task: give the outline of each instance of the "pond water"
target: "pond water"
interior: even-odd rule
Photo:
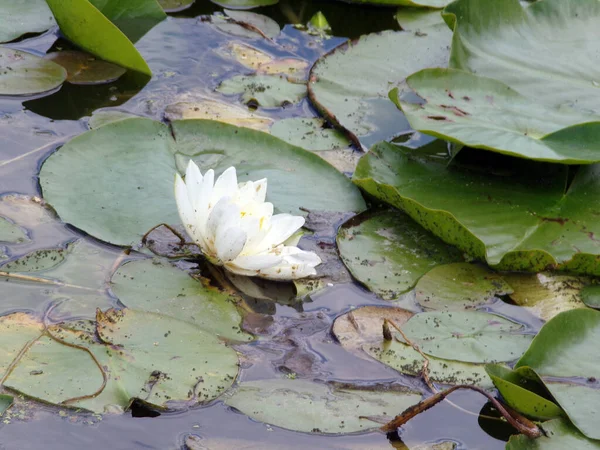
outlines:
[[[331,437],[298,433],[256,422],[218,401],[180,413],[166,413],[156,417],[133,417],[149,415],[142,408],[123,415],[90,416],[68,412],[59,414],[51,407],[36,407],[34,413],[13,416],[2,425],[2,449],[155,449],[183,448],[189,435],[195,435],[197,448],[219,449],[232,448],[281,449],[294,448],[369,449],[402,448],[402,441],[410,448],[418,444],[451,441],[460,449],[502,449],[512,430],[499,421],[479,417],[480,410],[492,415],[483,397],[471,392],[452,394],[451,403],[445,402],[413,419],[403,429],[400,437],[375,432]],[[220,50],[229,42],[241,39],[218,31],[201,17],[223,10],[206,0],[198,0],[191,8],[171,16],[148,33],[137,46],[154,72],[154,78],[144,87],[131,75],[102,86],[75,86],[66,84],[55,94],[38,98],[0,98],[0,195],[15,194],[39,196],[38,171],[45,158],[70,137],[87,131],[89,116],[103,107],[162,120],[167,105],[206,96],[215,97],[214,90],[221,80],[246,70]],[[273,378],[281,373],[327,381],[378,383],[400,382],[422,388],[419,383],[381,364],[357,358],[343,349],[329,332],[334,318],[360,305],[389,305],[357,285],[344,280],[338,284],[312,296],[309,303],[289,305],[257,301],[256,310],[273,316],[271,326],[262,330],[264,339],[237,348],[245,355],[239,381]],[[259,11],[273,18],[284,28],[277,45],[254,39],[251,44],[276,56],[296,56],[311,62],[346,40],[369,32],[398,29],[392,9],[350,5],[338,2],[282,0],[279,4]],[[15,258],[36,249],[57,248],[84,235],[72,227],[54,221],[34,227],[31,243],[14,251],[9,257]],[[48,307],[49,297],[40,289],[19,289],[8,287],[0,298],[0,314],[20,310],[42,312]],[[312,38],[292,27],[289,23],[305,23],[319,10],[325,14],[336,37],[321,39]],[[68,45],[63,41],[56,42],[57,32],[51,32],[10,44],[14,48],[43,54],[51,47],[59,48]],[[83,236],[106,262],[106,267],[94,267],[94,277],[103,280],[122,251]],[[305,98],[296,105],[264,112],[272,118],[318,116]],[[104,308],[116,304],[116,299],[107,296],[63,313],[86,316],[97,306]],[[334,240],[332,229],[304,244],[310,246]]]

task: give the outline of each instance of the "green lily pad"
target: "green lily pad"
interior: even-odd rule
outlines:
[[[536,103],[513,90],[501,82],[455,69],[425,69],[406,78],[407,85],[420,97],[418,102],[402,99],[404,93],[397,89],[390,92],[390,97],[404,113],[413,129],[459,144],[493,151],[523,158],[569,164],[600,162],[600,123],[586,123],[600,118],[567,107],[553,108]]]
[[[513,289],[500,275],[481,265],[465,263],[456,263],[435,267],[424,275],[418,282],[415,289],[417,302],[426,309],[450,311],[460,311],[476,307],[487,302],[494,297],[511,293]]]
[[[580,292],[581,300],[586,306],[596,309],[600,309],[600,285],[589,285],[582,288]]]
[[[229,95],[241,94],[241,99],[244,104],[255,103],[263,107],[278,107],[290,103],[296,103],[306,96],[306,85],[289,82],[285,77],[272,75],[253,75],[249,76],[241,75],[237,75],[222,82],[217,89],[218,92]]]
[[[600,364],[597,358],[591,356],[596,354],[597,343],[600,338],[600,312],[590,309],[577,309],[560,313],[544,325],[525,354],[520,358],[515,367],[530,366],[542,380],[549,391],[577,428],[588,437],[592,439],[600,439],[600,431],[597,426],[600,414],[597,407],[600,397],[598,386],[600,377]]]
[[[99,60],[92,56],[83,52],[75,51],[62,51],[48,54],[45,58],[58,64],[67,70],[67,81],[72,84],[81,85],[88,85],[109,83],[114,81],[121,77],[127,71],[124,68],[105,61]]]
[[[271,39],[275,38],[280,34],[281,29],[278,23],[274,20],[266,15],[245,11],[241,11],[229,9],[225,9],[224,11],[227,16],[238,24],[242,24],[259,31],[263,35]],[[272,2],[275,0],[218,0],[221,2],[245,2],[247,3],[251,1],[255,2],[259,1],[266,2]],[[238,7],[243,5],[237,4]],[[229,7],[233,5],[225,5]]]
[[[400,211],[389,210],[372,213],[367,211],[345,223],[339,230],[337,238],[338,249],[343,262],[355,278],[385,300],[393,300],[414,286],[418,279],[435,266],[461,260],[460,252],[444,243],[429,233]]]
[[[451,2],[448,0],[344,0],[350,3],[369,4],[375,5],[394,6],[410,6],[414,7],[437,8],[442,8]]]
[[[146,75],[151,76],[151,71],[143,58],[126,35],[101,12],[87,0],[47,0],[48,4],[54,15],[62,33],[71,41],[86,51],[104,60]],[[118,13],[124,4],[127,11],[131,2],[124,3],[112,0],[104,3],[105,8],[101,8],[107,13]],[[137,36],[141,30],[135,25],[131,32]],[[126,15],[119,19],[123,25],[128,19]],[[158,4],[156,4],[162,15],[166,16]],[[152,26],[158,22],[150,19]],[[133,21],[134,25],[139,23],[138,19]],[[147,0],[154,3],[157,0]]]
[[[214,3],[220,6],[233,9],[251,9],[256,7],[267,6],[277,4],[279,0],[210,0]]]
[[[163,262],[148,260],[141,260],[127,263],[119,268],[111,278],[111,290],[125,306],[139,310],[143,310],[168,316],[191,323],[213,335],[233,340],[253,340],[252,336],[242,332],[240,328],[241,316],[236,307],[237,299],[230,295],[224,293],[213,287],[206,287],[200,282],[192,278],[185,272]]]
[[[13,0],[0,3],[0,17],[2,17],[2,27],[0,27],[0,42],[6,42],[14,40],[24,34],[30,33],[42,32],[57,24],[45,0]]]
[[[182,11],[192,6],[195,0],[158,0],[158,2],[165,12],[172,13]]]
[[[401,373],[414,376],[420,375],[426,362],[422,355],[410,346],[397,340],[385,341],[382,328],[384,319],[393,322],[394,326],[402,327],[414,315],[409,311],[395,307],[394,308],[370,306],[358,308],[336,318],[332,329],[333,333],[344,348],[359,357],[368,359],[371,357],[387,365]],[[436,382],[449,385],[463,384],[476,385],[490,389],[493,385],[485,370],[484,365],[467,363],[437,358],[430,356],[428,360],[428,372],[431,379]]]
[[[222,344],[217,338],[190,323],[157,314],[131,310],[111,310],[97,315],[97,321],[68,322],[50,327],[49,332],[53,337],[42,336],[26,351],[5,382],[5,386],[41,400],[56,404],[67,402],[70,406],[101,412],[111,407],[127,408],[133,399],[139,399],[155,408],[176,408],[178,401],[197,403],[212,400],[234,381],[238,371],[236,353]],[[102,385],[106,375],[106,386]]]
[[[115,109],[99,109],[94,111],[88,121],[88,127],[91,129],[95,129],[113,122],[131,118],[140,117],[129,112],[119,110]]]
[[[596,206],[600,198],[600,165],[584,166],[577,172],[566,194],[567,172],[563,166],[524,162],[510,168],[512,177],[502,173],[481,173],[454,165],[448,168],[444,161],[418,159],[418,153],[409,154],[390,144],[384,143],[375,146],[359,161],[353,181],[370,194],[383,201],[404,210],[420,224],[444,240],[473,256],[487,261],[490,265],[513,270],[540,271],[548,267],[557,267],[580,273],[600,274],[597,255],[600,255],[600,243],[594,237],[600,233]]]
[[[368,147],[376,142],[410,130],[407,122],[402,115],[389,101],[387,93],[403,79],[415,71],[428,67],[446,67],[448,59],[451,32],[441,18],[439,12],[433,12],[429,17],[435,17],[435,24],[422,27],[417,23],[411,24],[405,32],[386,31],[378,34],[372,34],[361,37],[358,41],[344,44],[320,58],[313,66],[308,87],[310,100],[320,113],[333,124],[346,130],[355,144]],[[389,50],[394,49],[393,55]]]
[[[533,419],[540,420],[546,420],[563,416],[563,410],[553,402],[547,399],[548,396],[535,373],[529,367],[522,367],[516,370],[512,370],[500,365],[491,364],[484,367],[496,387],[502,396],[504,402],[519,412]]]
[[[271,134],[293,145],[313,151],[330,150],[338,148],[345,148],[351,145],[350,140],[345,137],[340,131],[330,128],[325,128],[325,120],[318,118],[297,118],[289,118],[278,121],[271,127]]]
[[[21,228],[7,219],[0,216],[0,242],[15,243],[19,243],[28,240],[27,236]]]
[[[401,327],[406,336],[426,354],[440,358],[473,363],[485,363],[517,360],[529,346],[533,336],[524,334],[525,330],[523,326],[496,315],[473,311],[469,312],[461,311],[446,312],[442,311],[435,311],[417,314]],[[397,338],[402,341],[401,337]]]
[[[396,414],[421,401],[421,394],[410,390],[395,392],[390,390],[382,391],[372,391],[364,389],[331,389],[327,385],[303,380],[278,379],[243,382],[234,392],[225,398],[225,403],[236,408],[253,419],[295,431],[334,434],[355,432],[378,428],[380,424],[358,416],[370,416],[389,415],[391,419]]]
[[[171,136],[171,128],[161,123],[142,118],[118,121],[83,134],[72,140],[48,158],[42,167],[40,181],[45,199],[52,205],[64,221],[84,230],[99,239],[118,245],[136,244],[148,230],[161,223],[179,224],[173,192],[173,178],[177,167],[182,171],[191,157],[204,172],[212,168],[219,173],[232,165],[236,167],[241,181],[268,178],[268,198],[280,212],[299,214],[301,207],[311,210],[334,211],[361,211],[365,205],[360,193],[347,178],[315,154],[293,146],[267,134],[214,121],[192,120],[174,121],[171,126],[176,139]],[[324,191],[332,195],[323,196]]]
[[[503,274],[503,278],[507,281],[514,290],[509,296],[514,303],[528,310],[536,316],[546,321],[564,311],[586,307],[583,296],[589,282],[589,278],[545,272],[536,274],[510,273]]]
[[[511,436],[505,448],[507,450],[562,450],[566,449],[589,450],[595,450],[600,449],[600,442],[588,439],[575,428],[571,423],[564,419],[557,419],[542,423],[546,435],[533,439],[521,434]]]
[[[586,111],[600,111],[600,44],[595,34],[600,25],[600,4],[594,0],[546,0],[522,6],[519,0],[499,0],[491,2],[481,2],[477,0],[460,0],[450,5],[444,10],[445,18],[454,30],[450,63],[450,67],[468,71],[499,80],[523,95],[536,101],[554,106],[571,105]]]
[[[53,90],[61,85],[67,79],[67,73],[65,69],[54,62],[48,61],[43,58],[22,51],[0,46],[0,95],[28,95],[41,93]]]
[[[0,353],[0,374],[3,379],[13,362],[19,355],[22,349],[35,341],[43,334],[43,324],[32,315],[25,313],[19,312],[0,317],[0,334],[1,338]]]

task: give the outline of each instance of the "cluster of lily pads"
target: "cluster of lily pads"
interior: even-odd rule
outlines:
[[[74,138],[46,159],[39,174],[43,198],[64,222],[105,243],[140,251],[126,257],[117,252],[91,256],[86,239],[52,250],[28,248],[32,221],[48,227],[55,220],[46,208],[18,198],[2,197],[0,211],[0,256],[9,259],[0,269],[10,298],[41,290],[52,300],[50,310],[13,313],[0,318],[2,386],[46,402],[98,412],[127,409],[134,398],[155,409],[180,409],[219,398],[257,420],[305,432],[344,433],[376,428],[376,416],[395,414],[420,401],[423,393],[409,389],[365,390],[287,378],[237,383],[238,359],[234,345],[254,339],[239,327],[247,308],[239,295],[215,289],[196,272],[192,278],[180,268],[200,257],[182,243],[173,244],[181,253],[155,257],[147,233],[161,224],[180,226],[172,188],[174,173],[184,174],[190,158],[204,171],[235,166],[241,181],[268,178],[268,199],[281,213],[358,214],[338,228],[337,243],[340,257],[355,279],[392,306],[358,308],[337,317],[331,330],[343,348],[360,358],[379,361],[403,374],[426,377],[435,387],[473,385],[489,390],[496,388],[507,406],[540,423],[547,435],[535,441],[523,436],[512,437],[506,448],[600,448],[596,424],[600,364],[594,357],[600,324],[596,275],[600,275],[597,216],[600,196],[597,106],[600,64],[594,32],[600,24],[600,6],[596,0],[543,0],[524,6],[517,0],[459,0],[440,11],[448,1],[387,1],[372,3],[429,7],[425,9],[399,8],[396,18],[404,31],[368,35],[327,52],[309,70],[303,58],[275,59],[245,44],[227,48],[249,71],[222,81],[215,92],[241,103],[223,112],[220,102],[176,103],[165,109],[166,123],[125,114],[89,122],[92,129]],[[257,14],[229,10],[211,20],[219,30],[273,43],[281,31],[274,21]],[[145,74],[151,72],[131,42],[145,32],[108,20],[124,13],[107,7],[97,23],[122,29],[128,41],[107,39],[101,45],[123,45],[125,62],[93,48],[99,58]],[[88,1],[47,2],[65,37],[90,52],[75,14],[61,14],[61,5],[85,3],[82,12],[98,11]],[[350,179],[320,157],[318,151],[349,146],[350,142],[366,151]],[[264,111],[301,102],[306,94],[323,117],[344,133],[324,127],[322,118],[293,117],[274,123]],[[104,279],[76,278],[85,263],[108,266],[110,292]],[[31,212],[22,223],[11,217],[14,208]],[[25,257],[12,258],[11,249],[21,246],[31,250]],[[296,415],[282,414],[281,404],[293,405]],[[149,14],[149,28],[165,14]],[[403,133],[412,137],[401,143],[392,139]],[[569,65],[557,61],[560,54],[569,54]],[[583,45],[573,49],[572,36],[578,36]],[[243,2],[226,2],[228,7],[249,5]]]

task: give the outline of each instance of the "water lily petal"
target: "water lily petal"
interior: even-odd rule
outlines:
[[[283,263],[282,264],[261,270],[259,272],[256,276],[273,280],[292,280],[316,275],[316,270],[313,266],[306,264],[293,264],[291,265]]]
[[[261,243],[261,247],[267,249],[278,245],[284,242],[294,234],[299,229],[304,225],[305,219],[300,216],[295,216],[288,214],[278,214],[271,217],[271,226],[265,238]]]
[[[227,196],[232,198],[235,197],[238,191],[238,186],[236,170],[234,167],[229,167],[218,177],[214,185],[212,196],[212,200],[216,203],[218,199],[222,197]]]
[[[199,168],[192,160],[190,160],[186,169],[186,173],[185,182],[187,188],[189,201],[195,210],[197,208],[196,204],[196,200],[200,193],[202,186],[203,178]]]
[[[246,242],[246,235],[245,231],[237,227],[231,227],[229,228],[219,228],[215,237],[215,245],[218,259],[222,262],[225,263],[232,261],[240,254]]]
[[[254,201],[259,202],[265,202],[267,191],[267,180],[268,179],[264,178],[262,179],[254,182],[255,196]]]
[[[255,271],[263,270],[280,264],[284,259],[280,256],[269,254],[259,255],[239,256],[231,262],[236,268],[241,269],[256,275]]]
[[[210,211],[206,224],[206,236],[209,246],[214,248],[217,231],[221,228],[237,227],[240,223],[240,215],[239,206],[231,202],[230,197],[222,197]]]
[[[175,179],[175,198],[180,218],[189,236],[194,240],[196,240],[196,234],[195,217],[193,209],[188,196],[187,186],[179,174],[176,174]]]

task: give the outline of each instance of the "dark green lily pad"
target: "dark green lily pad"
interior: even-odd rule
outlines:
[[[292,103],[296,103],[306,96],[306,85],[302,84],[293,83],[287,80],[284,76],[268,75],[255,75],[249,76],[237,75],[222,82],[217,89],[218,92],[228,95],[241,94],[241,101],[246,104],[253,103],[265,107],[277,107]]]
[[[28,95],[41,93],[53,90],[61,85],[67,79],[67,73],[65,69],[52,61],[48,61],[43,58],[22,51],[0,46],[0,95]]]
[[[12,396],[4,394],[0,394],[0,415],[2,414],[11,407],[14,401],[14,399]]]
[[[600,25],[600,4],[595,0],[546,0],[525,5],[517,0],[502,0],[491,2],[481,2],[477,0],[460,0],[450,5],[444,10],[445,18],[455,31],[452,43],[450,67],[456,68],[491,77],[506,84],[521,94],[535,101],[555,106],[571,105],[586,112],[600,112],[600,42],[596,37],[596,32]]]
[[[193,279],[185,272],[163,262],[149,260],[131,261],[120,267],[111,278],[111,289],[123,304],[130,308],[157,313],[191,323],[213,335],[237,341],[252,340],[252,336],[242,332],[240,328],[241,316],[236,307],[236,302],[240,300],[213,287],[204,286],[201,282]]]
[[[45,0],[11,0],[0,3],[0,17],[2,17],[2,25],[0,28],[0,42],[6,42],[14,40],[24,34],[30,33],[42,32],[57,24]]]
[[[600,376],[600,364],[597,358],[593,357],[597,351],[597,344],[600,337],[600,312],[590,309],[575,309],[557,315],[543,326],[527,351],[516,364],[516,368],[526,366],[531,367],[542,380],[545,386],[578,429],[591,439],[600,439],[600,431],[597,426],[600,414],[597,406],[600,401],[600,391],[598,387]]]
[[[586,306],[596,309],[600,309],[600,285],[590,285],[583,287],[580,293],[581,299]]]
[[[583,166],[576,174],[566,194],[567,172],[564,166],[526,162],[511,166],[511,176],[501,173],[481,173],[454,165],[448,168],[445,161],[435,161],[419,157],[418,152],[409,153],[390,144],[384,143],[375,146],[359,161],[353,181],[370,194],[385,202],[404,210],[419,223],[447,242],[456,246],[474,257],[487,261],[490,265],[513,270],[540,271],[548,267],[556,267],[580,273],[600,274],[600,242],[594,237],[600,233],[596,204],[600,204],[600,165]]]
[[[390,210],[372,213],[368,212],[349,220],[338,230],[337,243],[342,260],[355,278],[383,299],[392,300],[413,287],[419,278],[437,265],[461,260],[461,254],[429,233],[400,211]]]
[[[563,450],[567,449],[588,450],[595,450],[600,449],[600,442],[594,440],[588,439],[575,428],[571,423],[564,419],[556,419],[541,424],[546,434],[546,435],[533,439],[521,434],[511,436],[506,446],[506,450]]]
[[[413,129],[459,144],[506,154],[523,158],[569,164],[600,162],[600,122],[592,122],[600,118],[563,106],[559,108],[545,106],[519,94],[503,83],[493,79],[454,69],[425,69],[406,78],[407,86],[414,91],[409,99],[402,100],[405,92],[396,89],[390,92],[390,97],[402,110]],[[418,101],[414,101],[414,92],[418,97]]]
[[[529,367],[522,367],[516,370],[512,370],[500,365],[494,364],[488,364],[485,368],[492,381],[502,396],[503,401],[511,407],[521,413],[533,419],[540,420],[546,420],[563,416],[564,414],[561,408],[553,402],[547,398],[548,395],[536,374]]]
[[[241,181],[268,178],[268,198],[280,212],[301,213],[300,208],[325,211],[361,211],[365,205],[360,193],[347,178],[315,154],[288,144],[268,134],[213,121],[185,120],[172,122],[175,140],[168,125],[141,118],[118,121],[88,132],[72,140],[47,159],[42,168],[40,178],[45,199],[53,206],[64,221],[80,228],[99,239],[119,245],[136,244],[148,230],[161,223],[178,224],[180,220],[177,213],[173,192],[173,178],[177,168],[183,171],[191,157],[204,172],[212,167],[219,173],[232,165],[236,167]],[[332,195],[323,196],[324,191]]]
[[[418,282],[415,289],[417,302],[426,309],[450,311],[460,311],[476,307],[487,302],[494,297],[511,293],[513,289],[500,275],[481,265],[465,263],[456,263],[435,267],[424,275]]]
[[[253,419],[295,431],[333,434],[357,432],[377,428],[380,424],[358,416],[378,416],[388,414],[392,419],[395,413],[402,411],[420,401],[422,397],[420,393],[408,390],[397,392],[391,390],[381,391],[362,389],[333,389],[324,384],[301,380],[278,379],[242,382],[234,392],[226,397],[225,403],[236,408]]]
[[[484,363],[510,361],[517,360],[527,349],[533,336],[526,334],[523,326],[498,316],[482,312],[455,311],[451,312],[434,311],[416,314],[401,328],[408,338],[426,354],[440,358],[473,363]],[[398,340],[403,341],[399,334]]]
[[[372,34],[361,37],[358,41],[344,44],[320,58],[314,65],[310,73],[309,97],[314,106],[332,123],[346,130],[355,144],[368,147],[376,142],[410,130],[408,123],[389,101],[388,92],[413,72],[428,67],[445,67],[448,61],[451,32],[441,18],[439,12],[433,12],[426,16],[435,18],[435,23],[421,27],[422,21],[410,24],[405,32],[386,31],[378,34]],[[389,49],[395,49],[392,56]]]
[[[89,85],[109,83],[114,81],[121,77],[127,71],[124,68],[108,62],[100,60],[86,53],[77,51],[62,51],[48,54],[45,58],[58,64],[67,70],[67,81],[72,84],[81,85]]]

